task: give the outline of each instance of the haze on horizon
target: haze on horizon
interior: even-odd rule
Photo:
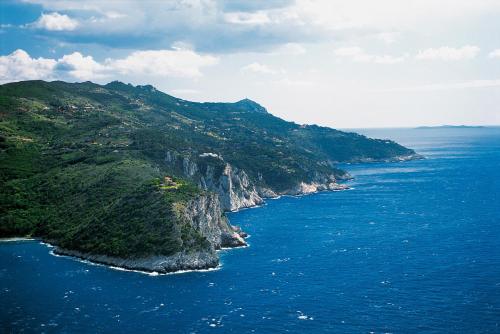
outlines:
[[[168,0],[164,1],[32,0],[5,0],[0,3],[0,83],[32,79],[105,82],[116,80],[134,84],[150,84],[167,93],[192,101],[235,101],[247,97],[260,103],[277,116],[300,123],[313,123],[341,128],[441,125],[445,124],[500,125],[500,44],[496,32],[500,30],[500,2],[493,0],[414,0],[349,1],[331,0]]]

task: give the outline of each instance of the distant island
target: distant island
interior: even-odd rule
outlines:
[[[287,194],[305,194],[323,190],[340,190],[346,188],[337,181],[348,179],[349,173],[335,167],[339,162],[403,161],[420,157],[413,151],[389,140],[371,139],[361,135],[314,125],[301,125],[275,117],[259,104],[248,99],[233,103],[197,103],[176,98],[159,91],[152,86],[135,86],[116,81],[108,84],[26,81],[0,85],[0,173],[1,200],[0,237],[31,237],[40,239],[56,246],[55,252],[124,268],[165,273],[179,270],[212,268],[219,265],[218,248],[246,246],[245,232],[229,223],[224,212],[258,205],[266,198]]]
[[[441,125],[437,126],[421,126],[414,128],[417,129],[427,129],[444,128],[484,128],[484,126],[480,126],[462,125]]]

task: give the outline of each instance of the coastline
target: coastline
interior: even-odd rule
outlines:
[[[52,251],[54,255],[67,256],[84,260],[94,263],[132,271],[136,271],[161,274],[171,273],[189,270],[205,270],[219,267],[219,260],[216,252],[206,251],[188,253],[182,252],[174,254],[170,256],[153,256],[138,258],[123,258],[86,253],[65,249],[55,246]]]
[[[67,257],[86,264],[104,266],[116,270],[140,273],[152,276],[179,274],[193,272],[206,272],[218,270],[222,268],[217,252],[251,247],[247,242],[245,245],[233,247],[223,247],[217,250],[200,252],[186,253],[182,252],[169,256],[153,256],[133,259],[133,258],[128,259],[102,255],[86,253],[62,248],[40,238],[18,237],[0,239],[0,242],[33,241],[37,241],[51,249],[49,253],[54,256],[59,257]],[[326,187],[312,191],[306,191],[263,198],[264,202],[251,206],[241,208],[229,212],[235,213],[241,210],[256,208],[266,205],[265,200],[274,200],[283,197],[300,197],[322,192],[327,192],[342,191],[352,189],[347,186],[343,185],[339,187],[331,188]]]
[[[223,247],[212,252],[184,253],[179,253],[169,256],[153,256],[144,258],[128,259],[79,252],[60,248],[47,242],[42,242],[52,248],[51,254],[55,256],[66,256],[83,262],[89,264],[105,266],[116,270],[136,272],[146,274],[152,276],[174,274],[178,274],[190,272],[204,272],[218,270],[222,268],[217,252],[251,247],[248,243],[244,245],[232,247]],[[278,199],[282,197],[300,197],[322,192],[330,192],[350,190],[348,186],[338,184],[333,188],[318,189],[314,191],[306,191],[294,194],[285,194],[272,197],[265,197],[263,203],[241,208],[230,212],[234,213],[242,210],[256,208],[266,205],[265,200]],[[249,235],[244,238],[249,238]]]
[[[124,259],[85,253],[74,251],[66,250],[50,244],[43,242],[41,243],[52,249],[48,252],[55,257],[65,257],[83,263],[90,265],[101,266],[114,270],[139,273],[152,276],[179,274],[194,272],[206,272],[218,270],[223,267],[216,258],[217,264],[214,266],[205,265],[197,267],[188,268],[183,265],[174,268],[176,258],[181,258],[177,254],[170,256],[158,256],[136,259]],[[171,264],[171,267],[165,267],[160,264]],[[129,265],[137,262],[138,266]],[[155,268],[155,263],[157,264]]]
[[[426,157],[425,156],[418,153],[413,154],[400,156],[396,156],[391,158],[385,159],[369,159],[365,158],[352,161],[348,162],[334,162],[340,165],[351,165],[360,164],[383,163],[403,163],[408,161],[421,160],[426,159]]]

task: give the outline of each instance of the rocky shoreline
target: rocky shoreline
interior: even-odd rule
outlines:
[[[347,163],[348,164],[369,163],[376,163],[385,162],[387,163],[404,162],[408,161],[425,159],[425,157],[417,153],[412,154],[399,156],[396,156],[386,159],[361,158]]]
[[[232,234],[227,232],[221,233],[219,241],[216,243],[216,247],[206,251],[186,252],[182,252],[167,256],[154,256],[139,258],[122,258],[96,254],[87,253],[61,248],[54,245],[53,254],[60,256],[67,256],[76,258],[98,264],[126,270],[150,273],[165,274],[180,273],[188,271],[203,271],[217,268],[220,264],[219,257],[216,250],[249,247],[244,239],[249,236],[239,227],[228,224],[232,230]],[[307,195],[322,191],[337,191],[350,189],[347,186],[335,183],[327,184],[309,184],[301,183],[297,189],[281,194],[293,196]],[[244,207],[244,208],[255,207],[263,202],[259,202],[259,204]],[[265,197],[262,199],[268,199],[274,197]]]
[[[168,256],[154,256],[142,258],[122,258],[86,253],[55,247],[53,251],[54,255],[60,255],[73,257],[99,264],[115,267],[128,270],[162,274],[173,273],[182,271],[203,270],[213,269],[219,266],[219,258],[215,251],[206,251],[187,253],[183,252]]]

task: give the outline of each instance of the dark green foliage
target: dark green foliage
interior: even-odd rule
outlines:
[[[302,181],[311,181],[317,174],[342,176],[344,172],[333,167],[333,162],[385,159],[415,153],[391,141],[372,140],[359,135],[316,126],[302,126],[274,117],[254,101],[244,100],[234,103],[195,103],[178,99],[158,91],[151,86],[134,86],[116,82],[101,86],[89,82],[76,84],[61,82],[27,81],[0,85],[0,237],[31,235],[41,237],[63,247],[88,252],[126,257],[154,254],[172,254],[181,250],[203,249],[209,247],[208,242],[188,224],[179,219],[174,209],[176,203],[186,202],[200,195],[200,191],[194,184],[197,178],[185,179],[182,158],[170,164],[165,163],[167,151],[179,157],[188,157],[197,163],[199,173],[205,173],[210,166],[216,175],[222,174],[227,162],[247,172],[253,182],[282,192]],[[161,188],[160,181],[166,175],[173,176],[178,186]],[[207,152],[217,154],[224,159],[200,155]]]
[[[2,207],[5,211],[0,221],[0,235],[5,236],[27,235],[44,238],[66,248],[87,252],[125,257],[153,254],[172,254],[181,250],[207,247],[207,243],[193,242],[201,238],[189,225],[178,221],[172,209],[172,203],[188,201],[201,193],[194,185],[186,184],[178,189],[163,191],[152,181],[161,175],[147,163],[136,160],[124,160],[98,166],[79,164],[61,169],[55,168],[44,174],[39,174],[26,180],[13,180],[6,183],[2,196]]]

